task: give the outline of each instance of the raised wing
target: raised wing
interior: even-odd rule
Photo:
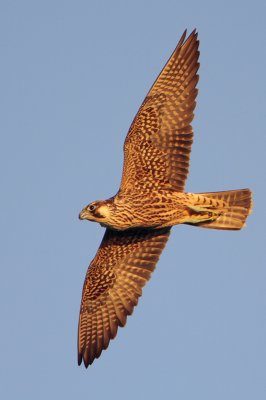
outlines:
[[[103,349],[107,348],[110,340],[116,336],[118,326],[125,326],[127,315],[131,315],[142,293],[142,288],[149,279],[153,271],[170,234],[170,228],[156,230],[142,230],[144,229],[121,231],[115,231],[107,229],[99,249],[87,272],[84,284],[80,311],[78,341],[78,364],[80,365],[83,360],[86,367],[99,357]]]
[[[152,87],[140,108],[130,128],[124,144],[124,164],[120,192],[126,192],[135,191],[139,189],[150,190],[157,188],[180,191],[184,191],[185,181],[188,173],[190,152],[193,139],[193,132],[191,124],[196,103],[198,75],[197,71],[199,67],[198,60],[199,56],[197,34],[194,30],[185,42],[186,30],[180,40],[175,50]]]

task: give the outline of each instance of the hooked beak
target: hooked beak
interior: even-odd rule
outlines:
[[[89,212],[85,209],[84,209],[80,212],[79,217],[79,219],[82,220],[87,219],[88,213]]]

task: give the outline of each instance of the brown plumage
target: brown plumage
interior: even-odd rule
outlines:
[[[169,236],[171,227],[177,224],[183,223],[206,228],[236,230],[241,229],[252,207],[251,194],[249,189],[194,194],[184,192],[184,187],[188,172],[190,152],[193,139],[192,123],[196,103],[199,59],[197,32],[193,31],[185,41],[186,31],[182,36],[175,50],[143,102],[130,128],[124,144],[124,165],[120,189],[115,196],[107,200],[94,202],[85,207],[80,214],[80,218],[98,222],[107,228],[99,249],[88,270],[84,284],[80,312],[78,340],[78,363],[84,362],[86,367],[99,357],[103,349],[108,347],[110,339],[115,337],[118,326],[125,326],[127,316],[132,313],[144,286],[154,269]]]
[[[170,227],[153,231],[141,229],[122,231],[106,230],[102,243],[88,270],[84,285],[79,324],[79,346],[78,363],[80,364],[83,358],[85,366],[91,364],[95,358],[99,357],[103,349],[107,348],[110,340],[116,336],[118,326],[125,326],[127,315],[132,314],[134,308],[137,304],[142,292],[142,288],[149,279],[169,236]]]

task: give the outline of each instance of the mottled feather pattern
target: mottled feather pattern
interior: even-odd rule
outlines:
[[[124,144],[124,158],[123,173],[120,188],[116,195],[106,200],[92,202],[81,211],[79,218],[97,222],[107,228],[99,249],[89,268],[85,279],[80,310],[78,341],[78,364],[83,363],[87,367],[108,347],[110,340],[115,337],[119,326],[124,326],[128,315],[132,313],[142,293],[142,288],[149,279],[169,236],[171,227],[180,223],[211,229],[239,230],[243,227],[252,207],[252,195],[249,189],[202,193],[185,193],[184,189],[189,167],[189,160],[193,137],[192,121],[196,104],[199,58],[197,33],[193,31],[186,40],[186,31],[182,36],[176,48],[145,98],[131,125]]]
[[[78,346],[79,352],[78,360],[79,364],[84,360],[85,367],[91,364],[109,344],[110,339],[114,338],[117,332],[117,327],[125,325],[127,316],[132,313],[142,293],[142,288],[149,279],[169,236],[170,228],[166,228],[154,231],[139,229],[120,232],[107,229],[100,247],[88,270],[84,284],[80,314],[79,331],[79,342]]]
[[[124,145],[124,168],[120,191],[125,192],[140,188],[152,190],[156,186],[162,188],[183,191],[189,167],[189,157],[193,139],[193,132],[191,123],[193,119],[197,93],[196,87],[198,80],[197,71],[199,67],[198,60],[199,56],[197,34],[193,31],[184,44],[185,34],[184,34],[172,55],[146,97],[131,126]]]

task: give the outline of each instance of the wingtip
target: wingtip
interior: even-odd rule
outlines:
[[[81,365],[82,361],[83,361],[84,366],[87,370],[88,367],[92,362],[88,359],[86,357],[82,357],[81,361],[79,365]]]
[[[197,35],[198,34],[197,29],[198,28],[194,28],[189,35],[189,36],[193,35]],[[186,28],[183,33],[182,36],[186,36],[187,34],[188,29]]]
[[[89,362],[91,361],[85,357],[84,358],[82,353],[78,353],[78,358],[77,363],[78,361],[78,366],[81,366],[82,362],[87,370],[88,366],[93,362]]]
[[[79,352],[78,354],[78,358],[77,363],[78,361],[78,366],[80,366],[82,362],[82,356]]]
[[[198,33],[197,28],[194,28],[190,34],[187,39],[191,38],[189,37],[194,37],[196,40],[198,37]]]
[[[187,36],[187,29],[185,29],[178,43],[176,48],[180,48],[181,47],[186,43],[193,40],[197,41],[198,39],[198,33],[196,28],[194,28],[192,32]]]
[[[177,48],[182,46],[186,38],[187,33],[187,29],[186,28],[182,35],[177,45]]]

